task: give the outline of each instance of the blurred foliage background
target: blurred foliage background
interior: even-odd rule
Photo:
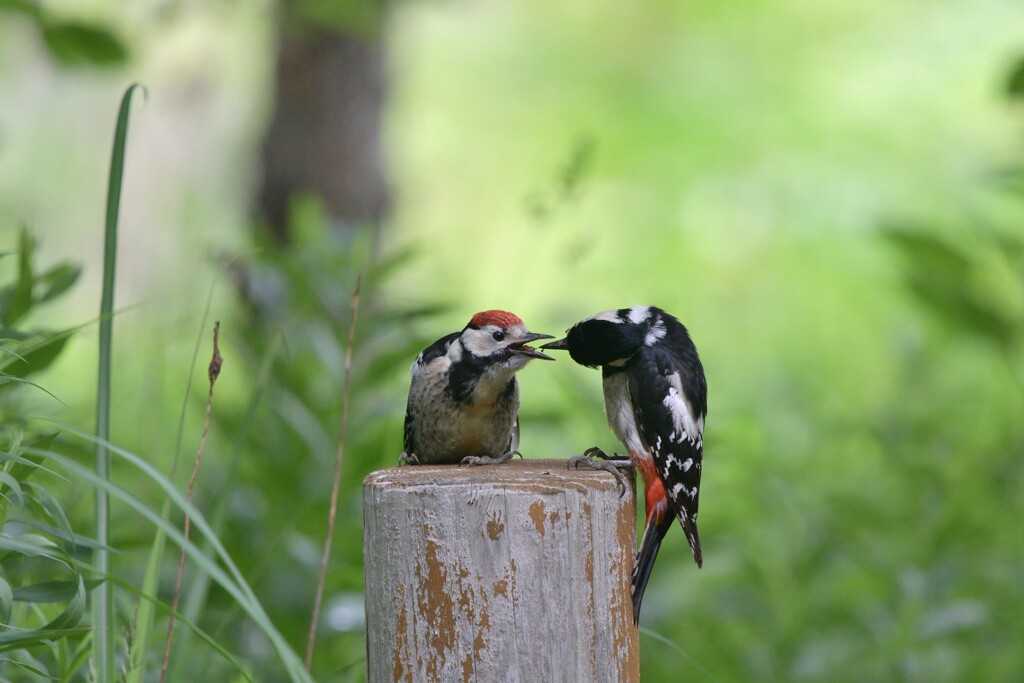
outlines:
[[[0,385],[3,438],[45,439],[37,414],[92,430],[105,177],[117,98],[136,79],[149,89],[129,134],[115,319],[113,440],[170,474],[186,387],[196,381],[185,410],[180,455],[188,462],[200,436],[205,400],[203,362],[188,376],[193,351],[208,357],[204,310],[220,321],[224,365],[195,496],[271,616],[296,650],[302,650],[323,538],[340,409],[349,296],[358,273],[365,274],[339,520],[313,674],[317,680],[363,680],[360,481],[372,469],[394,464],[400,448],[408,365],[419,349],[487,307],[514,310],[536,331],[555,333],[598,310],[644,303],[664,307],[688,324],[704,359],[710,390],[701,522],[707,564],[697,572],[680,533],[664,546],[652,579],[641,640],[644,681],[1017,681],[1024,672],[1024,389],[1024,7],[1010,0],[679,2],[423,0],[378,4],[370,0],[218,1],[3,0],[0,14],[0,252],[25,251],[20,225],[36,236],[37,295],[25,300],[14,255],[1,260],[5,339],[85,326],[54,344],[30,379]],[[529,457],[563,457],[592,445],[618,446],[603,419],[599,374],[565,362],[523,371],[522,448]],[[182,609],[263,681],[285,679],[271,646],[224,593],[189,568]],[[115,573],[140,586],[154,528],[124,506],[114,506]],[[231,667],[186,630],[176,638],[172,680],[226,680]],[[42,474],[87,555],[92,489]],[[0,663],[5,679],[28,680],[62,656],[41,648]],[[160,491],[134,470],[115,465],[114,480],[159,509]],[[132,641],[135,596],[120,590],[122,650]],[[46,571],[0,560],[0,569],[14,586]],[[160,574],[161,600],[173,591],[175,551]],[[155,628],[145,669],[158,670],[163,632]],[[88,462],[87,449],[61,436],[53,448]],[[4,527],[12,535],[47,506],[24,504],[23,520]]]

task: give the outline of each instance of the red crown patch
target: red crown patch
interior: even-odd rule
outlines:
[[[488,325],[495,325],[502,329],[506,329],[517,324],[523,324],[523,321],[516,315],[507,311],[497,310],[487,310],[475,314],[470,321],[469,327],[479,328]]]

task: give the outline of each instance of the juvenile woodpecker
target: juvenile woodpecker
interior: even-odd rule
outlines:
[[[645,528],[632,575],[632,596],[635,622],[639,620],[641,601],[659,548],[675,517],[680,521],[698,567],[702,567],[702,550],[696,521],[697,517],[702,460],[702,437],[707,405],[707,384],[698,352],[685,327],[677,319],[659,308],[646,305],[597,313],[570,328],[565,338],[540,347],[567,350],[575,362],[590,367],[601,366],[606,411],[609,424],[628,452],[628,457],[608,456],[596,447],[571,460],[609,471],[621,477],[616,467],[633,465],[642,473],[645,495]],[[588,456],[600,457],[605,462],[595,462]]]
[[[399,458],[399,464],[426,464],[459,463],[473,465],[506,462],[519,452],[519,388],[515,374],[534,358],[555,360],[549,356],[529,346],[529,342],[541,339],[552,339],[552,335],[531,333],[519,317],[506,311],[489,310],[475,314],[463,330],[446,335],[422,351],[411,366],[411,385],[408,399],[404,435],[404,451]]]

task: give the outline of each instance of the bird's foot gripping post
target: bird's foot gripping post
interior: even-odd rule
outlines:
[[[581,463],[591,469],[610,472],[618,482],[620,497],[625,495],[626,491],[632,489],[632,485],[620,470],[630,470],[634,467],[629,457],[618,454],[610,455],[597,447],[591,447],[581,455],[569,458],[568,465],[569,469],[578,468]]]
[[[519,450],[513,450],[496,457],[480,456],[469,456],[462,459],[460,463],[462,465],[472,466],[496,464],[504,463],[512,460],[514,456],[518,455],[520,459],[524,458]]]
[[[620,498],[615,484],[604,475],[585,469],[567,471],[563,460],[518,460],[492,467],[422,466],[384,469],[369,475],[364,482],[364,545],[368,681],[584,681],[602,683],[639,680],[638,632],[633,622],[630,583],[635,546],[635,501],[632,495]]]

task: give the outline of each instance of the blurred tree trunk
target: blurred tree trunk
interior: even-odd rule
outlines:
[[[310,191],[321,198],[336,230],[350,230],[357,225],[379,226],[388,209],[388,190],[384,176],[380,136],[384,94],[383,2],[363,3],[360,21],[324,21],[304,19],[300,16],[307,3],[285,3],[276,68],[274,114],[262,145],[263,176],[258,198],[258,211],[275,238],[281,245],[289,242],[289,206],[295,195]],[[342,14],[349,7],[341,0],[331,10]],[[322,11],[325,3],[316,3]]]

